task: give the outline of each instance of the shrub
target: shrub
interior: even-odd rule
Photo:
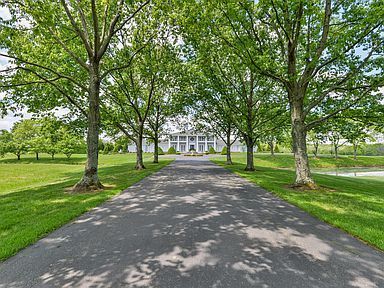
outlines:
[[[210,146],[212,147],[210,147],[208,152],[210,153],[208,154],[215,154],[216,152],[214,148],[215,147]]]
[[[221,152],[221,155],[226,155],[227,153],[227,148],[228,147],[224,146]]]
[[[115,144],[113,150],[113,152],[117,153],[122,150],[123,146],[122,148],[122,145],[119,144]]]
[[[164,152],[162,148],[160,147],[158,147],[158,155],[164,155]]]
[[[166,153],[171,154],[176,154],[176,151],[174,147],[172,145],[168,150],[168,152]]]
[[[274,150],[275,153],[280,153],[280,150],[278,145],[276,143]]]
[[[103,154],[107,154],[111,152],[114,148],[114,146],[110,143],[108,142],[104,144]]]

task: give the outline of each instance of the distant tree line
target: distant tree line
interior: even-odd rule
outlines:
[[[86,153],[86,145],[84,139],[79,134],[74,133],[72,129],[61,121],[52,117],[47,117],[39,119],[27,119],[16,122],[10,131],[4,130],[0,130],[0,156],[3,157],[7,153],[13,153],[19,161],[24,153],[34,153],[38,161],[41,153],[48,153],[54,160],[55,155],[59,153],[66,155],[68,159],[75,153]]]

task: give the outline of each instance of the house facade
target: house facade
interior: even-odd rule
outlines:
[[[193,150],[197,152],[202,153],[209,151],[210,147],[213,147],[216,152],[221,152],[226,145],[221,139],[213,135],[208,135],[204,133],[193,131],[188,131],[184,132],[178,132],[170,134],[159,142],[159,146],[165,153],[172,146],[177,152],[184,153]],[[231,147],[231,152],[246,152],[246,146],[240,142],[241,141],[236,140]],[[143,152],[147,152],[154,153],[154,144],[144,140],[143,147]],[[128,146],[128,152],[136,152],[136,147],[134,144]]]

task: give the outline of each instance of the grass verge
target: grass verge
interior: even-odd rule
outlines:
[[[54,161],[48,158],[37,161],[30,157],[25,157],[20,161],[10,158],[0,159],[0,260],[4,260],[13,255],[21,249],[33,243],[45,235],[85,212],[95,207],[128,187],[169,164],[173,160],[161,160],[159,164],[150,163],[151,159],[148,154],[145,165],[147,169],[139,171],[134,170],[135,160],[135,155],[128,154],[120,155],[100,155],[99,175],[102,182],[108,189],[95,193],[70,194],[65,192],[65,189],[75,184],[81,178],[85,160],[85,155],[75,155],[71,160],[66,160],[65,156],[59,156]]]
[[[287,169],[278,169],[279,159],[265,155],[260,159],[258,154],[255,158],[256,171],[252,172],[248,172],[244,171],[245,160],[243,155],[236,155],[234,165],[225,165],[225,159],[212,159],[212,161],[251,181],[322,220],[344,230],[349,233],[378,248],[384,251],[384,195],[383,182],[375,179],[366,179],[314,174],[314,178],[319,185],[327,188],[320,191],[297,191],[287,188],[287,185],[293,182],[295,175],[293,170]],[[365,163],[376,163],[381,160],[366,158]],[[287,158],[285,155],[282,159],[283,163],[287,163]],[[292,168],[293,160],[291,165],[287,167]],[[327,159],[322,163],[327,163]],[[322,158],[317,161],[321,162]],[[267,157],[271,157],[270,161]]]

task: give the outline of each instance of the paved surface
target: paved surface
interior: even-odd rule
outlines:
[[[178,159],[174,163],[127,190],[119,196],[46,237],[0,265],[0,287],[206,287],[384,287],[384,254],[373,249],[346,234],[315,219],[298,209],[274,197],[267,192],[207,161]]]

